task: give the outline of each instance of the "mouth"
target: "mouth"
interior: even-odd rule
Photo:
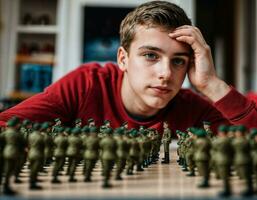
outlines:
[[[167,87],[163,86],[151,86],[150,88],[157,94],[167,94],[171,92],[172,90]]]

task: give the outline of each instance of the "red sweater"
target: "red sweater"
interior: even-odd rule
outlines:
[[[257,127],[257,111],[255,103],[247,99],[232,88],[230,93],[213,105],[208,102],[190,90],[181,89],[179,93],[169,102],[165,109],[162,109],[156,116],[142,121],[138,121],[129,116],[123,106],[121,98],[121,86],[123,73],[115,64],[108,63],[103,67],[96,63],[85,64],[68,74],[58,81],[45,89],[45,91],[26,100],[14,107],[4,112],[0,113],[0,124],[4,125],[9,118],[14,115],[24,119],[25,118],[38,122],[49,121],[59,117],[65,124],[72,124],[75,118],[81,118],[84,125],[90,117],[94,118],[97,125],[101,125],[105,119],[110,120],[112,127],[119,127],[123,122],[128,121],[129,127],[133,127],[137,128],[141,125],[148,127],[153,127],[161,130],[162,121],[167,120],[172,130],[184,130],[192,126],[202,127],[202,121],[208,121],[212,122],[212,127],[215,131],[218,125],[229,122],[222,116],[225,116],[232,124],[244,124],[249,127]]]

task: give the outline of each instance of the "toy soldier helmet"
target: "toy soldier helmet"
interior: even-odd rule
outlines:
[[[206,135],[206,131],[203,129],[199,129],[194,133],[199,137],[205,137]]]
[[[176,134],[181,135],[181,132],[178,130],[176,130]]]
[[[228,126],[224,125],[221,125],[218,127],[218,131],[221,132],[225,132],[225,134],[228,130]]]
[[[12,127],[16,126],[19,122],[19,118],[15,116],[13,117],[9,120],[8,119],[7,125],[8,127]]]
[[[203,125],[211,125],[211,122],[207,121],[203,121]]]
[[[39,130],[41,127],[40,123],[37,123],[37,122],[33,124],[33,130]]]
[[[246,131],[246,127],[243,125],[238,125],[236,130],[241,132],[245,132]]]
[[[76,127],[72,129],[71,132],[71,133],[75,134],[79,134],[81,131],[82,130],[78,127]]]
[[[96,126],[92,126],[91,128],[90,126],[90,133],[97,133],[98,131],[97,127]]]
[[[53,121],[57,122],[61,121],[60,118],[53,119],[55,120]]]
[[[194,127],[191,127],[187,128],[187,131],[192,133],[197,130],[196,129],[195,127]]]
[[[110,123],[110,120],[104,120],[104,124],[106,125],[106,124]]]
[[[47,122],[43,122],[45,123],[41,124],[41,129],[44,130],[48,128],[49,128],[49,123]]]
[[[25,119],[22,121],[22,125],[25,126],[26,126],[30,124],[30,120],[26,119]]]
[[[79,118],[75,120],[75,124],[81,123],[82,120]]]
[[[89,133],[90,131],[90,129],[87,125],[85,126],[80,130],[85,133]]]
[[[94,119],[93,118],[89,118],[88,121],[88,123],[94,122]]]

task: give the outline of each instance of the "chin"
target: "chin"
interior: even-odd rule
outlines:
[[[163,99],[161,100],[155,101],[157,100],[149,102],[149,107],[151,107],[155,109],[162,109],[166,107],[170,100],[168,100],[164,101]]]

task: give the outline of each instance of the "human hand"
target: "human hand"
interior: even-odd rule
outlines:
[[[193,51],[193,53],[188,71],[188,76],[191,83],[195,88],[203,94],[210,98],[211,100],[216,101],[227,94],[229,92],[230,88],[226,83],[217,77],[212,57],[210,48],[204,39],[200,31],[197,27],[185,25],[175,29],[172,33],[168,33],[170,37],[177,40],[177,41],[184,42],[190,45]]]

